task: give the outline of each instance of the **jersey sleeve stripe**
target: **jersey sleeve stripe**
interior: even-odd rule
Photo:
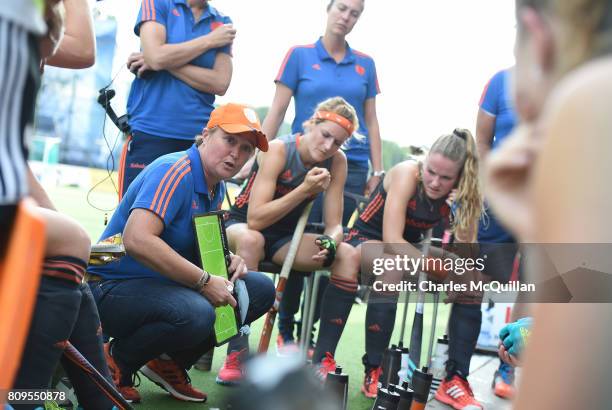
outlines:
[[[485,98],[490,84],[490,79],[485,86],[481,95],[481,96],[478,104],[480,108],[481,107],[483,103]]]
[[[281,78],[283,74],[287,63],[289,59],[293,53],[297,48],[313,48],[316,46],[313,44],[308,44],[310,45],[295,46],[290,48],[290,49],[285,56],[277,75],[275,79],[275,81],[280,81]]]
[[[189,166],[189,161],[183,161],[180,166],[176,168],[166,183],[163,191],[155,207],[154,212],[160,216],[163,205],[166,201],[166,196],[171,187],[175,182],[177,176],[184,168]]]
[[[376,212],[378,203],[383,201],[382,200],[382,195],[379,193],[374,199],[366,208],[363,212],[361,216],[361,219],[366,222],[370,219],[371,215]]]
[[[287,52],[279,70],[277,75],[275,79],[275,81],[280,81],[280,80],[285,69],[287,63],[292,54],[297,47],[298,46],[294,46]]]
[[[188,157],[187,156],[183,156],[170,167],[164,176],[159,184],[154,196],[154,197],[149,208],[151,210],[153,210],[154,206],[163,187],[167,179],[172,173],[175,168],[184,160]]]
[[[238,197],[235,200],[235,206],[239,208],[241,208],[244,204],[248,202],[253,183],[257,174],[257,172],[253,172],[245,188],[242,193],[240,193]]]
[[[368,222],[380,209],[383,206],[384,202],[382,195],[375,205],[370,211],[366,217],[365,215],[362,219],[363,221]]]
[[[142,1],[142,5],[141,22],[143,22],[149,20],[148,16],[149,12],[148,5],[148,0],[144,0]]]
[[[162,220],[164,218],[170,201],[176,189],[176,188],[180,183],[184,176],[190,172],[191,172],[191,168],[188,166],[178,177],[174,183],[174,184],[166,199],[164,207],[162,212],[160,216],[161,216]]]

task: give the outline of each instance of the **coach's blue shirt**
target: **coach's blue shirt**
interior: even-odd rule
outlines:
[[[165,70],[160,70],[147,79],[134,78],[128,99],[127,108],[129,116],[129,124],[134,130],[161,137],[192,140],[205,126],[214,107],[215,95],[199,91],[175,77]],[[219,26],[231,22],[230,18],[221,14],[214,8],[209,5],[204,11],[200,19],[196,22],[186,0],[144,0],[133,32],[139,35],[141,25],[147,21],[154,21],[165,26],[166,32],[166,42],[170,44],[188,41],[206,35]],[[222,48],[212,49],[192,60],[189,64],[209,69],[213,68],[217,53],[223,52],[231,55],[231,45]]]
[[[517,122],[517,118],[512,97],[510,76],[512,72],[508,69],[496,73],[485,87],[479,104],[480,108],[490,115],[495,117],[494,137],[491,149],[495,149],[512,131]],[[479,227],[478,240],[482,242],[509,243],[514,242],[513,238],[497,221],[491,209],[487,209],[488,218],[480,223]]]
[[[199,264],[192,219],[194,215],[220,209],[224,198],[225,188],[224,183],[218,183],[215,187],[214,197],[210,198],[198,149],[194,146],[187,150],[162,156],[149,165],[141,172],[130,186],[101,236],[101,240],[123,231],[130,213],[134,209],[139,208],[146,209],[156,214],[164,222],[164,230],[159,237],[179,254],[193,263]],[[106,279],[122,279],[148,277],[163,277],[128,255],[118,261],[105,265],[88,267],[88,271]]]
[[[275,80],[289,87],[293,92],[295,104],[295,117],[292,124],[292,130],[294,134],[303,132],[302,124],[312,116],[317,105],[321,102],[329,98],[338,96],[342,97],[354,107],[357,113],[360,126],[358,132],[364,136],[361,140],[352,138],[347,141],[345,150],[348,160],[360,163],[367,168],[370,155],[369,135],[364,114],[364,104],[367,99],[374,98],[380,93],[374,60],[370,57],[347,46],[345,57],[340,63],[336,62],[325,49],[320,38],[315,44],[306,45],[293,47],[288,51]]]

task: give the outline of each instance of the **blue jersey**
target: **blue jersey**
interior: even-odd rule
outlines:
[[[215,95],[197,90],[175,77],[165,70],[161,70],[146,78],[135,78],[132,84],[127,105],[130,126],[134,130],[160,137],[191,140],[202,131],[214,107]],[[185,42],[208,34],[220,25],[231,23],[230,18],[221,14],[214,8],[208,5],[197,23],[186,0],[144,0],[134,30],[139,35],[141,25],[148,21],[154,21],[164,26],[166,30],[166,42],[169,44]],[[231,45],[207,51],[188,63],[206,69],[213,68],[217,53],[222,52],[231,54]]]
[[[360,126],[358,132],[366,137],[360,140],[356,138],[349,139],[345,145],[345,150],[348,160],[359,163],[364,167],[368,167],[368,160],[370,156],[369,136],[364,114],[364,106],[367,99],[374,98],[380,93],[374,60],[370,57],[347,46],[345,57],[340,63],[336,62],[325,49],[320,38],[316,43],[302,46],[295,46],[288,51],[275,80],[289,87],[293,92],[295,104],[295,117],[292,124],[292,134],[303,133],[302,124],[312,116],[317,105],[321,102],[332,97],[341,96],[354,107],[357,113]]]
[[[485,87],[479,104],[480,108],[487,113],[495,118],[494,138],[491,149],[494,149],[510,134],[517,122],[517,118],[511,92],[510,70],[506,69],[496,73]],[[514,242],[513,238],[497,221],[490,208],[487,210],[488,218],[484,221],[480,221],[478,237],[479,242],[509,243]]]
[[[162,156],[149,165],[141,172],[130,186],[100,238],[106,238],[124,231],[130,212],[138,208],[149,210],[157,215],[165,223],[160,238],[180,255],[193,263],[198,264],[195,234],[192,221],[194,215],[220,209],[224,198],[225,190],[224,184],[220,183],[215,186],[214,197],[210,198],[198,149],[194,146],[187,150]],[[88,267],[88,271],[106,279],[126,279],[148,277],[164,277],[145,266],[130,256],[127,255],[118,261],[105,265]]]
[[[516,112],[515,112],[511,89],[510,71],[507,69],[499,72],[493,76],[485,87],[480,100],[479,107],[484,111],[495,118],[494,140],[491,149],[496,148],[505,137],[510,134],[517,122]]]

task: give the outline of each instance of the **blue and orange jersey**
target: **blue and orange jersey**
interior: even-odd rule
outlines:
[[[495,118],[494,137],[491,149],[496,149],[499,145],[512,131],[517,123],[517,117],[514,106],[511,89],[511,69],[505,69],[495,74],[486,85],[484,89],[478,106],[484,111]],[[497,220],[490,208],[487,211],[487,217],[480,220],[478,238],[478,242],[511,243],[515,241],[511,234],[505,230]]]
[[[193,263],[198,263],[193,222],[193,215],[221,209],[226,187],[221,182],[214,187],[214,196],[210,197],[198,149],[194,145],[189,150],[170,154],[160,157],[144,169],[130,186],[101,236],[101,239],[123,232],[130,214],[135,209],[145,209],[157,215],[165,225],[160,238],[179,254]],[[106,279],[123,279],[143,277],[160,277],[161,275],[145,266],[129,255],[127,255],[118,261],[104,265],[88,267],[88,271]]]
[[[448,224],[450,213],[450,208],[446,202],[446,198],[435,200],[427,198],[422,188],[422,184],[420,182],[415,193],[408,202],[405,217],[405,224],[403,238],[410,243],[416,243],[422,240],[422,236],[428,229],[432,228],[442,221]],[[353,235],[358,235],[365,236],[371,239],[382,241],[383,235],[383,221],[385,204],[387,193],[384,189],[384,184],[380,183],[371,195],[368,203],[360,213],[354,227],[349,233],[349,238]]]
[[[207,122],[214,107],[215,95],[197,90],[165,70],[160,70],[145,78],[135,78],[131,87],[127,105],[130,126],[134,130],[159,137],[181,139],[193,139],[195,135],[199,134]],[[141,25],[151,21],[164,26],[166,33],[166,43],[171,44],[185,42],[208,34],[220,25],[231,23],[231,19],[208,5],[199,20],[195,21],[193,14],[186,0],[143,0],[134,29],[135,35],[140,35]],[[217,53],[226,53],[231,55],[231,45],[209,50],[188,63],[206,69],[213,69]]]
[[[492,149],[496,148],[506,136],[510,134],[517,122],[517,118],[514,106],[511,89],[511,71],[508,69],[497,72],[489,81],[484,89],[479,102],[479,107],[484,111],[495,118],[494,138],[493,142]]]
[[[338,63],[330,56],[320,39],[313,44],[292,47],[287,53],[275,78],[275,82],[279,82],[291,89],[295,100],[295,117],[292,123],[292,133],[303,133],[302,124],[312,116],[317,105],[324,100],[332,97],[341,96],[355,108],[358,116],[360,126],[358,133],[366,137],[361,139],[353,138],[349,139],[345,145],[345,150],[348,160],[361,163],[366,167],[370,154],[369,141],[368,137],[369,133],[365,119],[365,102],[380,93],[375,64],[373,58],[356,50],[351,49],[348,45],[344,59]]]

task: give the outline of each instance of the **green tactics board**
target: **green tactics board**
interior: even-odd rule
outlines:
[[[229,280],[227,260],[228,250],[223,221],[223,216],[222,212],[212,212],[207,214],[199,215],[194,217],[194,225],[198,250],[200,257],[202,268],[212,275],[221,276]],[[238,335],[240,326],[234,309],[229,305],[215,308],[216,317],[214,328],[217,346],[222,345]]]

